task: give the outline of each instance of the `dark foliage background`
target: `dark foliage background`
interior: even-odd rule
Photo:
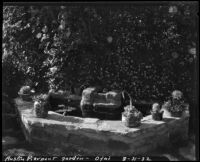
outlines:
[[[2,80],[3,91],[15,97],[20,87],[28,80],[32,81],[35,86],[37,91],[47,91],[51,88],[60,89],[65,89],[71,85],[78,86],[85,84],[100,84],[109,89],[124,89],[131,93],[132,97],[137,100],[164,100],[173,90],[178,89],[191,97],[195,95],[194,76],[197,41],[197,3],[191,2],[172,2],[167,5],[124,5],[118,6],[112,5],[103,6],[99,5],[93,6],[86,5],[48,6],[3,6],[3,27]]]

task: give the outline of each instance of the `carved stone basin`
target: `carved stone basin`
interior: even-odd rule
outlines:
[[[65,149],[66,148],[75,148],[84,151],[86,155],[108,155],[112,156],[133,155],[144,155],[160,146],[164,147],[168,146],[171,139],[171,137],[182,138],[182,137],[187,138],[188,128],[189,114],[186,114],[184,117],[180,118],[169,117],[164,115],[163,121],[153,121],[151,115],[145,116],[142,120],[142,124],[137,128],[129,128],[124,125],[120,120],[117,121],[101,120],[94,118],[84,118],[72,116],[64,116],[49,110],[47,118],[37,118],[32,114],[33,102],[27,102],[23,101],[17,97],[16,102],[18,111],[20,115],[21,124],[25,135],[27,140],[41,147],[57,147]]]

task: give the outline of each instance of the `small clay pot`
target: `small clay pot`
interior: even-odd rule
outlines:
[[[33,107],[34,114],[36,117],[41,118],[46,118],[48,115],[48,106],[51,106],[46,102],[35,101],[34,104],[34,109]]]
[[[156,111],[151,111],[152,117],[153,120],[160,121],[163,119],[163,111],[159,112],[158,111],[154,112]]]

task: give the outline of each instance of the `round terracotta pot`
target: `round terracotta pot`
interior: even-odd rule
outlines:
[[[157,112],[151,111],[152,119],[157,121],[161,121],[163,118],[163,111],[161,112]]]
[[[35,100],[34,105],[33,111],[35,116],[41,118],[46,118],[48,115],[47,103],[43,102],[36,101]]]

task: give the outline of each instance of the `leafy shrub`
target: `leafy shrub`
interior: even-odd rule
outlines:
[[[18,92],[20,88],[23,83],[23,80],[24,76],[22,72],[21,74],[21,70],[20,72],[16,67],[14,67],[12,58],[13,57],[9,56],[6,58],[2,58],[2,92],[8,95],[9,97],[13,98],[17,97],[18,93]]]
[[[172,92],[172,94],[171,99],[166,102],[163,107],[167,109],[171,112],[174,113],[179,112],[183,112],[185,110],[186,106],[186,105],[183,98],[183,93],[180,91],[176,90]]]
[[[36,101],[40,102],[41,101],[42,102],[47,100],[47,96],[49,95],[46,94],[42,94],[34,96],[33,100]]]
[[[3,11],[3,56],[7,55],[12,56],[12,63],[6,65],[14,68],[10,73],[17,71],[13,76],[9,75],[12,79],[5,87],[15,87],[15,82],[19,72],[26,79],[30,79],[33,81],[37,91],[46,92],[50,89],[68,89],[73,86],[102,84],[105,88],[111,89],[128,90],[135,100],[146,100],[165,99],[173,89],[181,89],[184,93],[193,94],[194,88],[191,88],[194,79],[193,77],[194,61],[196,57],[196,44],[195,40],[197,40],[196,17],[197,10],[196,3],[171,2],[171,6],[169,5],[144,6],[126,5],[120,7],[82,6],[28,6],[4,6]],[[16,84],[19,85],[23,83],[23,78],[22,82]]]
[[[160,112],[161,109],[159,104],[158,103],[154,103],[152,106],[152,111],[155,112]]]
[[[183,93],[181,91],[177,90],[176,90],[172,92],[172,98],[175,100],[182,100],[183,98]]]

